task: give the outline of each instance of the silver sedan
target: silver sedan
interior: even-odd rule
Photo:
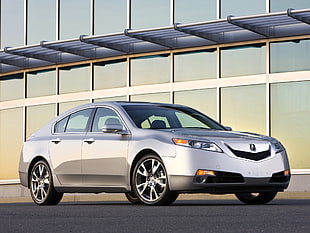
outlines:
[[[233,193],[241,201],[248,204],[263,204],[272,200],[278,192],[287,188],[290,180],[290,170],[286,151],[279,141],[273,138],[256,134],[232,131],[229,127],[225,127],[203,114],[187,106],[169,104],[134,102],[103,102],[79,106],[60,115],[28,138],[23,147],[20,160],[19,171],[21,183],[30,189],[30,193],[34,202],[40,205],[51,205],[59,203],[64,193],[98,193],[103,192],[124,193],[129,201],[136,204],[142,203],[149,205],[168,205],[175,201],[180,193],[201,193],[224,194]]]

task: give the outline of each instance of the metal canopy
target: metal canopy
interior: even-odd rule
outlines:
[[[310,9],[298,10],[288,9],[287,12],[274,13],[242,17],[227,16],[227,19],[223,19],[206,22],[187,24],[176,24],[172,26],[142,30],[126,30],[122,33],[94,36],[88,36],[82,35],[78,39],[50,42],[43,41],[39,44],[15,48],[6,48],[0,52],[0,74],[2,74],[30,69],[42,68],[54,65],[67,64],[77,62],[90,61],[96,59],[108,58],[123,55],[144,53],[176,49],[189,48],[246,41],[293,36],[310,35]]]

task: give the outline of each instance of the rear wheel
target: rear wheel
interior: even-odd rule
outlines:
[[[58,204],[61,200],[63,196],[63,193],[59,193],[54,189],[51,171],[48,165],[45,161],[41,160],[36,163],[33,167],[31,171],[30,178],[30,193],[33,200],[36,204],[41,205],[54,205]]]
[[[152,154],[150,154],[140,159],[136,165],[133,173],[132,182],[132,187],[135,194],[141,203],[149,205],[168,205],[174,202],[178,198],[178,193],[169,190],[168,177],[166,170],[163,163],[160,158]]]
[[[242,202],[246,204],[264,204],[269,202],[274,199],[274,198],[277,194],[277,192],[262,192],[258,193],[237,193],[235,194],[238,199]]]
[[[141,203],[138,197],[132,192],[127,192],[129,193],[125,193],[125,195],[129,202],[131,202],[133,204],[141,204]]]

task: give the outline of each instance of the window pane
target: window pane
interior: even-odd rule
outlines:
[[[91,108],[89,108],[75,113],[70,115],[69,120],[66,127],[66,132],[86,132],[88,120],[93,109]]]
[[[77,38],[81,35],[90,35],[90,11],[91,13],[90,6],[91,1],[87,0],[61,0],[60,3],[60,39],[64,39]]]
[[[238,131],[245,131],[257,133],[266,134],[266,90],[265,85],[255,85],[251,86],[230,87],[221,89],[221,123],[224,125],[229,126]]]
[[[190,0],[192,1],[184,0],[175,0],[175,22],[178,23],[190,23],[194,22],[207,21],[211,20],[216,19],[217,15],[217,0]]]
[[[221,18],[225,18],[230,15],[237,16],[243,16],[266,13],[266,0],[221,0]]]
[[[125,61],[121,61],[117,62],[107,62],[95,63],[94,66],[94,89],[96,90],[112,88],[121,87],[125,87],[127,83],[126,78],[127,80],[127,64]]]
[[[190,53],[178,54],[174,56],[174,81],[185,81],[196,80],[209,79],[216,78],[217,73],[216,70],[217,65],[216,64],[217,59],[216,52],[215,51],[211,52],[198,52]]]
[[[54,104],[48,104],[44,105],[30,106],[26,108],[26,134],[28,138],[32,133],[33,133],[38,130],[51,120],[56,116],[56,105]]]
[[[24,0],[2,0],[1,3],[1,48],[8,47],[15,47],[24,45]]]
[[[310,40],[296,40],[296,41],[276,43],[270,43],[270,62],[271,66],[270,70],[274,73],[278,72],[301,71],[306,70],[310,70]]]
[[[297,9],[305,9],[310,8],[310,1],[308,0],[270,0],[270,8],[271,12],[274,12],[285,11],[290,8]]]
[[[272,136],[280,140],[286,148],[290,159],[291,168],[296,169],[310,169],[310,158],[308,150],[305,149],[310,140],[310,124],[309,120],[310,112],[310,84],[309,80],[304,82],[297,82],[287,83],[271,84],[271,132]]]
[[[170,0],[131,0],[132,20],[132,29],[149,28],[162,26],[166,26],[170,25]]]
[[[192,90],[188,91],[179,91],[174,93],[174,103],[176,104],[180,104],[188,106],[200,111],[205,114],[214,119],[218,118],[217,117],[217,92],[215,88],[213,89]],[[203,99],[203,103],[202,105],[202,101]]]
[[[130,96],[130,100],[133,101],[153,102],[166,103],[170,103],[170,93],[157,93],[153,94],[146,94],[134,95]]]
[[[85,91],[89,91],[90,89],[90,66],[79,66],[75,67],[71,67],[61,68],[59,71],[59,92],[60,94]]]
[[[80,105],[82,105],[90,103],[90,101],[88,100],[83,100],[79,101],[75,101],[62,103],[59,103],[59,114],[63,113],[64,112]]]
[[[117,0],[109,1],[95,0],[94,5],[95,3],[95,9],[94,16],[95,20],[94,25],[95,34],[102,34],[118,32],[122,32],[127,26],[127,0]]]
[[[151,56],[153,57],[148,57],[132,59],[131,62],[131,85],[143,85],[161,83],[166,83],[170,81],[170,57],[168,56]]]
[[[16,109],[0,110],[0,180],[19,179],[18,172],[18,168],[20,153],[22,147],[23,141],[23,108],[14,108]]]
[[[47,41],[53,41],[57,39],[56,36],[56,1],[44,0],[28,0],[28,20],[27,31],[28,29],[27,38],[27,44],[34,44],[44,40]]]
[[[20,99],[24,98],[24,83],[23,74],[15,74],[17,75],[5,76],[0,78],[0,101],[4,101],[11,100]]]
[[[64,133],[66,128],[69,117],[70,116],[66,117],[55,124],[54,131],[56,133]]]
[[[108,108],[98,108],[95,115],[94,121],[92,127],[92,132],[102,132],[102,129],[105,124],[121,124],[121,121],[118,115],[112,110]]]
[[[33,74],[28,73],[27,76],[27,97],[33,97],[42,96],[55,95],[56,93],[56,71],[54,70],[50,70],[48,71],[44,71]]]
[[[262,74],[266,72],[266,49],[265,45],[258,44],[260,45],[255,45],[243,47],[236,47],[224,49],[221,50],[221,77],[240,76],[247,75]]]

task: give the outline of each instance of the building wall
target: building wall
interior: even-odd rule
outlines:
[[[172,50],[146,54],[131,55],[93,61],[66,66],[57,66],[11,75],[1,75],[0,80],[0,180],[18,180],[18,160],[23,141],[55,116],[72,107],[89,102],[118,100],[147,101],[184,104],[196,108],[235,130],[242,131],[250,131],[277,137],[288,150],[291,167],[299,173],[310,173],[310,159],[304,148],[310,140],[310,35],[295,37],[283,38],[178,50]],[[306,0],[234,0],[220,0],[115,0],[111,1],[93,0],[1,0],[1,48],[34,44],[44,40],[50,41],[74,38],[84,35],[103,34],[122,31],[126,28],[138,29],[165,26],[175,23],[187,23],[224,18],[228,15],[240,16],[273,12],[284,11],[288,8],[310,8],[310,2]]]

